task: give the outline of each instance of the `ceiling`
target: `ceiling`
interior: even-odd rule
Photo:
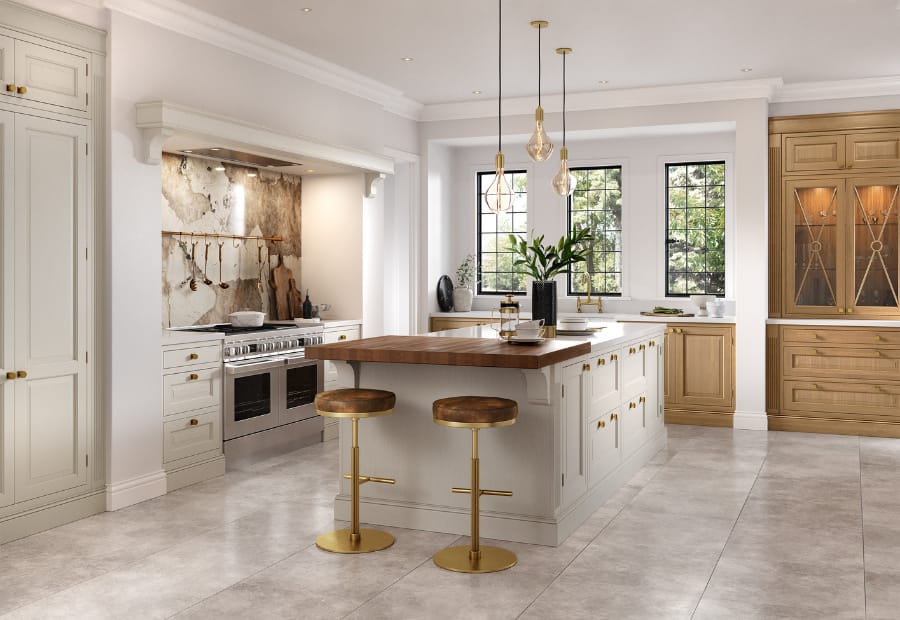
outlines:
[[[897,0],[697,0],[503,0],[503,97],[531,96],[537,92],[537,31],[528,25],[532,19],[547,19],[551,26],[542,32],[543,93],[561,93],[561,59],[554,48],[567,45],[575,50],[567,60],[567,89],[569,93],[764,78],[783,78],[785,84],[900,75],[900,52],[896,41],[900,32],[900,7]],[[497,97],[497,3],[491,0],[255,0],[182,0],[184,3],[297,48],[387,85],[423,104],[447,103]]]

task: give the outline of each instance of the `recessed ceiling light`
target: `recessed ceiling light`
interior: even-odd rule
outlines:
[[[208,150],[213,151],[218,151],[222,149],[217,147],[216,147],[212,147]]]
[[[305,7],[301,9],[302,12],[307,13],[311,12],[313,9],[309,7]]]
[[[246,175],[249,177],[254,178],[252,177],[257,177],[257,173],[255,172],[250,172]]]
[[[186,149],[182,152],[187,153],[191,153],[194,151]]]
[[[609,83],[609,81],[607,80],[599,80],[598,83],[600,85],[605,85]]]
[[[223,166],[218,166],[213,169],[220,172],[221,172],[225,171],[225,167]]]
[[[482,93],[482,91],[480,90],[475,90],[471,92],[473,93],[471,94],[476,95],[481,95]]]
[[[414,61],[414,58],[412,57],[402,57],[401,60],[405,62],[410,62]]]
[[[314,173],[318,171],[315,169],[307,169],[306,172],[309,173]]]
[[[750,67],[743,67],[742,69],[741,67],[741,72],[748,73],[753,71],[754,70]]]

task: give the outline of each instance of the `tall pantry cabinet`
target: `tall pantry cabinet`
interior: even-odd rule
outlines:
[[[101,195],[99,153],[102,148],[102,126],[95,90],[101,90],[105,35],[92,29],[67,23],[63,28],[60,19],[0,0],[0,225],[0,425],[0,543],[103,510],[102,427],[96,400],[93,310],[95,197]]]

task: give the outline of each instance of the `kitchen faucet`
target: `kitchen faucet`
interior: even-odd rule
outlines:
[[[588,273],[584,273],[582,277],[582,283],[585,284],[588,291],[588,295],[586,300],[582,300],[579,294],[577,300],[577,312],[582,314],[582,307],[587,306],[596,305],[598,313],[602,313],[602,300],[600,296],[592,300],[591,295],[591,289],[592,287],[588,277]]]

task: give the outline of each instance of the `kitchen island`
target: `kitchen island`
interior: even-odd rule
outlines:
[[[479,433],[483,487],[513,491],[512,497],[482,497],[481,530],[484,537],[546,545],[558,545],[651,458],[666,442],[661,399],[663,376],[663,325],[606,323],[592,335],[551,338],[535,345],[515,345],[497,340],[496,332],[486,327],[463,328],[421,336],[389,336],[307,347],[307,357],[334,361],[343,385],[393,390],[398,400],[393,414],[360,424],[361,474],[395,478],[396,485],[369,484],[361,486],[361,517],[367,523],[462,534],[469,532],[469,497],[451,493],[451,487],[465,485],[469,479],[470,433],[435,425],[430,410],[435,399],[464,395],[497,396],[517,400],[520,414],[515,425]],[[335,518],[348,520],[350,481],[340,478],[341,490],[335,501]],[[340,433],[341,474],[349,471],[349,431]]]

